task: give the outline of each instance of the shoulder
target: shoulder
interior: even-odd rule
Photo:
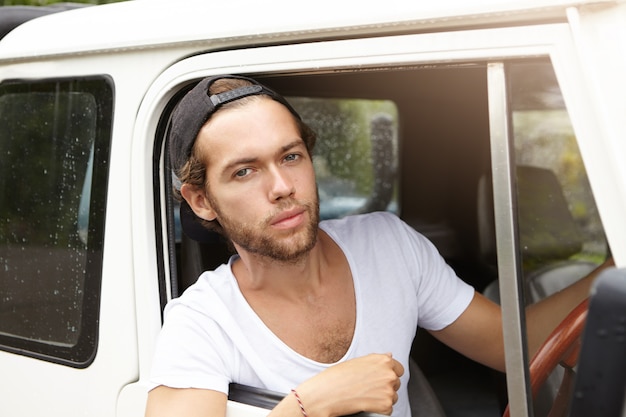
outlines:
[[[347,216],[341,219],[325,220],[320,223],[320,227],[327,232],[331,231],[343,232],[345,231],[366,233],[381,229],[385,229],[390,227],[395,228],[401,228],[408,227],[395,214],[388,212],[374,212],[371,213]]]
[[[330,236],[342,249],[346,253],[358,253],[364,256],[374,256],[379,260],[381,255],[391,257],[406,265],[419,265],[419,270],[430,264],[443,262],[437,248],[423,235],[407,224],[396,215],[388,212],[375,212],[361,215],[349,216],[341,219],[322,222],[319,227]]]
[[[388,243],[392,245],[400,244],[401,245],[409,244],[412,246],[416,244],[421,245],[425,244],[427,239],[408,225],[395,214],[388,212],[374,212],[365,214],[349,216],[340,219],[323,221],[319,226],[322,230],[338,241],[359,241],[363,243],[372,242],[376,242],[382,244]]]
[[[222,265],[213,271],[208,271],[201,274],[195,283],[185,290],[183,294],[169,302],[166,307],[165,312],[166,318],[175,311],[179,314],[199,314],[211,316],[215,314],[215,307],[217,299],[230,299],[234,297],[234,278],[231,279],[232,275],[230,263]]]
[[[322,222],[319,227],[332,238],[342,249],[346,253],[355,253],[365,257],[375,254],[378,259],[381,253],[391,254],[398,259],[415,261],[419,258],[431,256],[437,252],[427,239],[404,222],[393,213],[383,212],[375,212],[366,214],[350,216],[340,219]]]

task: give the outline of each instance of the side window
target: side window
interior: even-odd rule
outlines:
[[[551,66],[548,62],[511,64],[509,73],[517,182],[519,235],[522,258],[522,268],[530,302],[535,302],[560,290],[587,274],[607,257],[607,244],[573,129]]]
[[[514,151],[514,163],[517,205],[518,245],[521,257],[518,262],[525,303],[532,304],[565,288],[587,275],[608,256],[608,247],[573,129],[551,64],[546,61],[510,63],[507,69]],[[533,400],[534,416],[547,415],[556,399],[556,395],[563,379],[563,368],[557,366]]]
[[[0,323],[0,348],[80,367],[87,366],[95,354],[96,346],[106,192],[113,95],[111,82],[105,76],[77,80],[21,81],[3,83],[0,87],[0,194]]]

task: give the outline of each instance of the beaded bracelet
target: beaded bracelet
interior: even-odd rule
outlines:
[[[294,395],[297,401],[302,413],[304,417],[308,417],[302,402],[299,395],[295,389],[292,389],[291,391]]]

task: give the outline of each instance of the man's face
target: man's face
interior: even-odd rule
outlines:
[[[198,138],[201,149],[206,156],[208,185],[207,202],[220,224],[239,252],[243,250],[278,261],[294,262],[310,251],[316,242],[319,213],[317,190],[312,162],[292,115],[284,106],[270,99],[262,98],[240,107],[216,113],[208,124],[201,129]]]

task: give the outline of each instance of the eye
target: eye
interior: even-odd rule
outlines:
[[[289,154],[284,157],[284,161],[288,162],[292,162],[297,161],[300,157],[300,155],[299,154],[291,153],[293,154]]]
[[[245,177],[250,174],[251,170],[250,168],[242,168],[244,169],[239,169],[239,170],[235,172],[233,176],[236,178],[241,178]]]

